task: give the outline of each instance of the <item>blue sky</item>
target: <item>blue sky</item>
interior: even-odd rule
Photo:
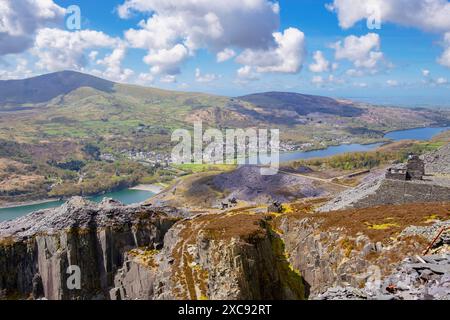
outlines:
[[[23,29],[23,33],[0,29],[0,78],[5,79],[18,78],[65,69],[80,70],[117,81],[177,90],[196,91],[233,96],[262,91],[291,91],[362,100],[371,102],[415,106],[450,105],[450,3],[445,0],[432,0],[427,2],[420,0],[372,0],[357,2],[349,0],[281,0],[276,3],[268,0],[231,0],[216,5],[204,0],[119,0],[109,1],[71,0],[55,0],[34,9],[28,0],[6,0],[10,7],[9,12],[0,13],[17,30]],[[64,24],[71,15],[64,11],[71,5],[77,5],[81,10],[81,30],[69,30]],[[19,21],[23,17],[13,11],[28,8],[36,21]],[[373,18],[381,23],[381,29],[368,29],[367,20]],[[232,53],[223,61],[218,62],[219,52]]]

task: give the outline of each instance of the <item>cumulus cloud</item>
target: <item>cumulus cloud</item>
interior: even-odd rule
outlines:
[[[344,80],[335,76],[331,74],[327,76],[329,77],[317,76],[313,76],[311,80],[311,83],[319,87],[323,87],[327,84],[339,85],[344,83]]]
[[[252,67],[248,66],[243,66],[237,70],[237,74],[238,82],[245,82],[257,80],[259,79],[259,75],[254,71]]]
[[[231,59],[236,56],[236,52],[234,50],[227,48],[217,53],[217,62],[224,62]]]
[[[65,9],[57,5],[51,0],[2,0],[0,3],[0,56],[8,54],[13,54],[20,53],[30,48],[33,44],[35,34],[38,29],[62,22],[65,13]]]
[[[137,78],[137,81],[135,81],[139,84],[145,85],[152,84],[154,81],[154,77],[152,74],[148,73],[140,73]]]
[[[126,44],[119,38],[113,38],[102,32],[90,30],[80,30],[71,32],[65,30],[50,28],[43,28],[38,31],[33,48],[31,50],[32,54],[37,57],[36,68],[47,71],[56,71],[68,69],[84,71],[88,71],[96,75],[115,81],[124,82],[130,79],[134,75],[134,71],[130,69],[122,67],[122,63],[125,58],[127,49]],[[111,50],[103,58],[97,59],[99,51],[93,49]],[[89,70],[85,69],[92,64],[102,68],[102,70],[96,69]]]
[[[66,69],[81,69],[87,65],[86,49],[99,48],[113,47],[118,44],[119,40],[110,37],[102,32],[86,30],[71,32],[65,30],[50,28],[39,29],[37,34],[32,52],[38,58],[37,67],[44,70],[51,71]]]
[[[118,9],[119,15],[123,18],[127,18],[134,11],[146,13],[151,17],[139,24],[140,29],[131,29],[126,32],[125,36],[133,47],[147,49],[151,55],[154,50],[169,49],[174,47],[178,44],[183,45],[192,55],[198,48],[205,48],[217,53],[222,52],[222,58],[229,56],[230,51],[224,52],[228,47],[249,48],[264,48],[273,43],[272,33],[279,28],[279,6],[267,0],[231,0],[226,2],[203,0],[168,0],[164,1],[154,0],[127,0]]]
[[[258,73],[276,72],[283,73],[296,73],[300,71],[303,62],[305,51],[305,37],[303,32],[295,28],[288,28],[283,33],[279,32],[274,33],[273,35],[276,45],[272,48],[265,50],[259,50],[247,49],[239,55],[236,59],[237,62],[247,66],[253,67]]]
[[[347,60],[353,63],[356,68],[363,68],[372,69],[378,66],[379,62],[383,60],[383,54],[380,50],[380,38],[378,34],[372,33],[367,34],[367,35],[359,37],[352,35],[345,38],[343,42],[339,41],[331,45],[335,50],[335,58],[338,60]]]
[[[95,61],[96,60],[99,53],[98,51],[94,50],[90,52],[88,56],[91,61]]]
[[[444,52],[438,60],[439,63],[450,68],[450,2],[446,0],[371,0],[365,1],[343,0],[334,0],[333,3],[327,5],[328,9],[337,13],[339,23],[342,28],[347,29],[353,26],[359,21],[369,19],[374,12],[374,10],[378,12],[382,23],[390,22],[404,26],[412,27],[431,32],[435,32],[445,34],[444,39]]]
[[[168,0],[164,1],[154,0],[126,0],[118,9],[119,17],[128,18],[135,12],[148,13],[149,19],[139,22],[139,28],[126,30],[125,37],[132,47],[144,49],[149,52],[144,60],[150,67],[151,73],[158,75],[174,75],[178,73],[181,64],[188,58],[195,55],[198,49],[206,49],[216,54],[217,62],[223,62],[238,56],[235,61],[244,65],[244,70],[252,69],[252,72],[262,73],[267,72],[294,73],[300,70],[303,58],[304,34],[298,29],[290,28],[282,32],[277,32],[280,22],[278,3],[267,0],[230,0],[225,2],[204,0]]]
[[[321,51],[316,51],[314,54],[313,58],[315,62],[309,66],[310,71],[316,73],[326,72],[330,70],[330,62],[326,59]]]
[[[424,77],[428,77],[430,74],[430,70],[426,69],[424,69],[422,70],[422,74]]]
[[[444,36],[444,40],[443,44],[445,48],[444,52],[438,60],[439,63],[444,66],[449,67],[450,67],[450,32],[447,32]],[[449,19],[450,21],[450,17],[449,15]]]
[[[188,56],[188,50],[183,44],[178,44],[169,49],[158,49],[160,50],[150,52],[147,56],[144,57],[144,62],[152,66],[151,71],[155,75],[162,74],[175,75],[180,72],[179,66]]]
[[[450,3],[446,0],[371,0],[365,1],[343,0],[333,0],[335,1],[326,7],[336,12],[338,17],[340,26],[346,29],[352,27],[359,21],[369,19],[373,14],[374,10],[379,11],[382,22],[390,22],[410,27],[417,27],[424,30],[441,32],[450,30]]]
[[[448,80],[447,79],[443,77],[438,77],[440,78],[436,79],[436,84],[439,85],[444,85],[448,83]]]
[[[30,77],[34,75],[33,71],[29,68],[28,61],[25,59],[21,58],[17,58],[14,65],[14,68],[8,68],[8,67],[0,69],[0,79],[2,80],[6,80],[17,79],[26,78]]]
[[[131,30],[129,34],[130,38],[138,38],[141,45],[147,48],[155,47],[159,48],[172,46],[176,43],[182,43],[191,50],[203,47],[222,50],[230,46],[258,48],[262,46],[266,46],[272,42],[271,33],[279,27],[279,6],[268,0],[230,0],[225,2],[221,1],[199,0],[167,0],[163,1],[157,0],[128,0],[118,8],[119,15],[123,18],[127,18],[134,11],[147,13],[151,15],[147,21],[140,24],[141,29]]]
[[[218,79],[220,77],[215,74],[202,74],[201,70],[198,68],[196,68],[195,73],[195,80],[200,83],[207,83],[212,82]]]
[[[122,69],[122,62],[125,57],[126,53],[126,47],[123,43],[119,43],[119,45],[113,50],[111,54],[108,55],[103,59],[97,61],[97,64],[104,65],[106,69],[103,74],[103,76],[109,79],[122,82],[127,81],[130,77],[134,75],[134,71],[128,68]]]

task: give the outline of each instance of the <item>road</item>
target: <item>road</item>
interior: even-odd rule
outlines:
[[[279,170],[279,172],[285,174],[300,177],[316,181],[333,185],[343,188],[348,189],[352,188],[349,186],[348,186],[334,182],[333,180],[337,178],[335,178],[327,179],[315,177],[297,173],[295,173],[283,170]]]

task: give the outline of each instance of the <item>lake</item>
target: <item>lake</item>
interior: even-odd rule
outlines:
[[[345,144],[337,146],[331,146],[325,149],[319,150],[307,151],[285,152],[280,153],[280,163],[305,159],[320,158],[352,152],[361,152],[374,150],[384,144],[382,143],[375,143],[373,144]],[[436,135],[450,129],[450,127],[444,127],[434,128],[429,127],[425,128],[411,129],[390,132],[384,136],[392,141],[413,140],[425,141],[429,140]],[[249,158],[254,164],[256,160],[256,155]],[[266,164],[271,159],[264,158]]]
[[[423,141],[430,140],[432,137],[450,129],[450,127],[443,127],[441,128],[422,128],[406,130],[394,131],[389,133],[384,136],[387,138],[395,141],[406,140],[416,140]]]
[[[322,150],[309,151],[303,152],[288,152],[280,154],[280,162],[287,162],[302,159],[306,159],[326,157],[345,153],[370,151],[375,149],[382,145],[382,143],[377,143],[368,145],[358,144],[348,144],[336,146],[332,146]],[[444,127],[442,128],[424,128],[404,130],[391,132],[385,135],[385,137],[394,141],[407,140],[409,139],[425,141],[442,132],[450,129],[450,127]],[[112,198],[126,204],[132,204],[142,202],[151,198],[154,194],[148,191],[126,189],[120,191],[108,193],[98,196],[89,198],[94,201],[99,202],[105,197]],[[55,207],[59,206],[65,202],[62,201],[53,201],[53,202],[9,208],[0,209],[0,221],[10,220],[27,214],[31,212],[43,209]]]
[[[154,193],[147,191],[127,189],[123,190],[107,193],[93,197],[88,198],[93,201],[98,202],[102,201],[104,197],[112,198],[121,202],[125,204],[130,204],[139,203],[147,200],[152,197]],[[10,208],[6,208],[0,209],[0,222],[14,219],[32,212],[44,209],[57,207],[63,204],[66,201],[51,201],[51,202],[29,205],[21,206]]]

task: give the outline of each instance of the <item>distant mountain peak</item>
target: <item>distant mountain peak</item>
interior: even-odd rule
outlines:
[[[91,75],[69,70],[42,75],[26,79],[14,80],[8,80],[0,81],[0,105],[17,105],[33,103],[43,103],[61,95],[65,95],[82,87],[87,87],[106,92],[113,92],[115,83],[110,81],[99,78]]]
[[[307,115],[311,113],[322,113],[348,117],[358,116],[363,113],[363,110],[353,105],[353,103],[348,101],[341,101],[328,97],[311,95],[289,92],[280,92],[272,91],[247,95],[238,97],[238,99],[251,103],[265,109],[280,109],[294,111],[300,115]]]

